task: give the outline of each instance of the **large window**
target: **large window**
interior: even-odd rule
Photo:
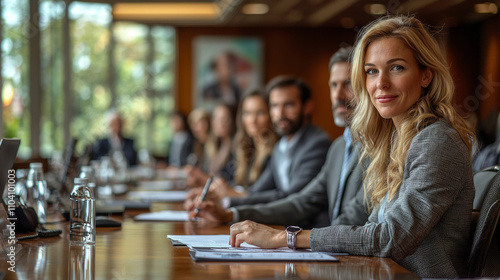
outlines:
[[[72,114],[69,130],[72,137],[79,139],[79,149],[101,137],[105,137],[107,132],[106,113],[111,110],[120,111],[125,118],[124,135],[136,139],[136,149],[145,148],[158,155],[165,155],[168,142],[172,134],[168,121],[169,113],[174,109],[173,92],[175,49],[175,29],[167,26],[151,26],[127,22],[112,22],[111,5],[93,3],[73,2],[69,5],[71,74],[71,99],[65,98],[64,85],[63,51],[64,41],[63,35],[65,6],[64,1],[52,0],[39,0],[39,8],[41,81],[42,108],[40,118],[40,150],[42,156],[49,156],[55,150],[62,150],[64,146],[64,108],[70,106]],[[4,137],[17,137],[22,139],[22,147],[20,155],[26,157],[30,155],[29,136],[31,132],[29,105],[29,41],[32,25],[29,21],[29,0],[10,1],[2,0],[2,16],[3,38],[2,46],[3,112]]]
[[[28,41],[30,34],[30,29],[28,17],[28,0],[10,1],[3,0],[2,3],[2,30],[3,38],[1,46],[2,52],[2,79],[3,117],[4,137],[8,138],[17,137],[23,139],[20,151],[21,155],[29,155],[30,124],[28,78],[29,61],[28,50]]]

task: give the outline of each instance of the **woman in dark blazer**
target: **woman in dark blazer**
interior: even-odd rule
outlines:
[[[475,138],[465,121],[452,107],[454,84],[444,57],[438,45],[419,20],[404,16],[392,17],[388,16],[375,21],[363,29],[358,38],[353,56],[351,79],[354,95],[354,109],[351,130],[353,136],[363,147],[361,160],[368,158],[371,162],[364,175],[365,199],[372,212],[365,226],[333,226],[305,231],[295,228],[282,231],[248,221],[231,225],[230,243],[235,247],[245,242],[267,248],[287,246],[312,249],[317,251],[344,252],[355,255],[389,257],[404,267],[424,278],[453,278],[465,275],[469,250],[469,233],[474,190],[471,165],[471,151]],[[370,200],[366,198],[366,194],[371,194]]]

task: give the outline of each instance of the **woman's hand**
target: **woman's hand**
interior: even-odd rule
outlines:
[[[279,230],[260,224],[247,220],[242,222],[231,225],[230,230],[230,237],[229,244],[233,247],[239,247],[243,242],[263,248],[272,248],[287,247],[286,234],[285,230]]]

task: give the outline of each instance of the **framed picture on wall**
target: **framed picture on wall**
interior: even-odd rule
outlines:
[[[263,43],[259,38],[253,37],[199,36],[193,40],[194,68],[193,79],[194,99],[194,107],[203,107],[209,109],[220,103],[224,103],[236,106],[241,96],[245,91],[262,86],[263,68]]]

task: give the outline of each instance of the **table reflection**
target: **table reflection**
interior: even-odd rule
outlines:
[[[314,264],[309,264],[309,276],[313,279],[377,279],[390,280],[395,279],[395,275],[387,264],[387,260],[382,258],[378,259],[375,263],[378,265],[374,265],[374,260],[366,261],[360,258],[347,263],[341,261],[332,265]]]
[[[82,245],[72,244],[70,243],[69,249],[68,268],[68,279],[73,280],[90,280],[95,279],[95,245],[86,244]]]
[[[28,279],[32,280],[45,279],[46,268],[47,260],[47,246],[41,246],[35,247],[27,246],[20,250],[19,254],[16,256],[17,262],[16,267],[26,267],[26,269],[16,269],[16,273],[17,279],[21,280]]]
[[[21,241],[16,246],[20,249],[16,255],[16,273],[12,273],[7,271],[7,261],[0,259],[0,279],[162,279],[207,279],[211,280],[226,279],[419,279],[416,275],[409,272],[389,259],[352,256],[338,256],[339,262],[285,262],[273,261],[251,262],[195,262],[189,255],[189,249],[184,246],[173,246],[166,236],[172,234],[196,234],[201,235],[228,234],[229,226],[199,222],[171,222],[167,223],[151,222],[134,222],[132,211],[127,211],[123,218],[122,228],[116,229],[98,228],[95,245],[71,246],[69,239],[69,222],[54,224],[52,229],[59,228],[64,231],[59,237],[29,239]],[[177,204],[152,204],[153,211],[168,210],[177,210],[183,205]],[[8,272],[2,276],[2,271]]]

